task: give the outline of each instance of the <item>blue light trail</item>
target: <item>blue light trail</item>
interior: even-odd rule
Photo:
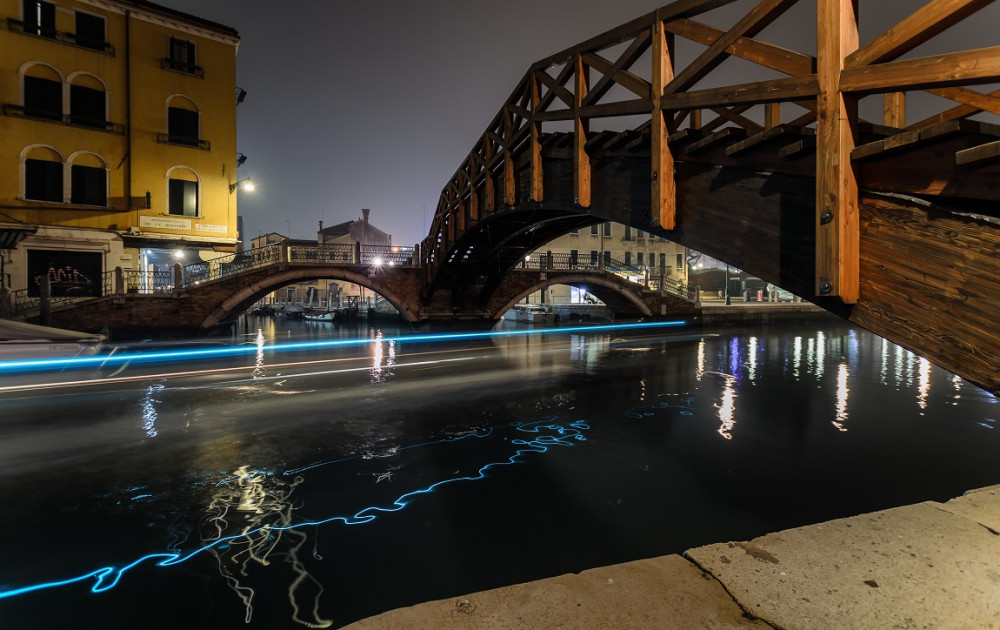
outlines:
[[[0,374],[17,372],[59,370],[92,367],[108,367],[130,363],[150,363],[218,358],[254,354],[258,352],[257,344],[193,350],[167,350],[148,352],[126,352],[80,357],[10,361],[0,361]],[[403,335],[383,338],[382,342],[411,343],[424,343],[444,341],[457,341],[500,337],[581,333],[597,334],[616,331],[674,328],[686,325],[684,320],[661,321],[536,329]],[[353,338],[303,342],[291,342],[265,346],[265,350],[272,352],[284,352],[370,345],[374,338]]]
[[[482,466],[473,474],[445,479],[401,495],[387,505],[366,507],[350,515],[338,515],[286,525],[267,524],[235,534],[218,537],[207,544],[187,552],[169,551],[148,554],[122,566],[105,566],[75,577],[12,588],[0,585],[0,600],[19,596],[34,592],[91,581],[91,592],[97,594],[113,589],[130,570],[150,562],[157,567],[168,567],[183,563],[210,550],[224,550],[234,543],[264,533],[287,531],[339,522],[345,525],[360,525],[374,521],[378,516],[401,511],[414,500],[449,484],[483,480],[489,471],[524,462],[522,456],[533,453],[541,454],[556,446],[573,446],[578,442],[586,441],[585,431],[591,427],[583,419],[565,423],[557,422],[554,416],[530,423],[515,423],[511,425],[516,431],[531,434],[532,438],[513,438],[508,442],[518,448],[505,460],[493,461]],[[397,449],[396,451],[457,441],[469,438],[486,438],[494,432],[490,430],[483,431]],[[366,456],[358,455],[347,458],[316,463],[297,469],[286,471],[286,475],[304,470]]]

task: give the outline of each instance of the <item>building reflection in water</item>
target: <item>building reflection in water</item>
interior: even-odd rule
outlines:
[[[252,621],[256,592],[247,579],[251,565],[270,568],[270,572],[277,573],[287,566],[292,570],[288,576],[271,575],[267,581],[288,579],[288,598],[292,608],[292,621],[312,629],[331,627],[332,621],[319,618],[319,603],[324,590],[322,584],[307,571],[301,553],[309,538],[303,530],[293,527],[295,506],[291,497],[304,478],[296,474],[289,483],[268,472],[241,466],[230,476],[219,482],[200,527],[202,543],[216,559],[220,573],[243,604],[246,624]],[[311,554],[317,560],[321,559],[314,539]],[[232,536],[233,531],[243,531],[243,536]],[[228,537],[226,544],[211,544]]]
[[[720,403],[715,406],[718,411],[718,415],[720,422],[720,426],[718,430],[719,435],[728,440],[732,439],[733,435],[732,431],[735,425],[735,400],[737,396],[735,388],[737,380],[735,377],[728,375],[723,375],[724,384]]]
[[[262,328],[258,328],[255,340],[256,349],[255,360],[255,366],[252,372],[252,377],[255,381],[265,377],[266,373],[264,369],[264,353],[265,339]]]

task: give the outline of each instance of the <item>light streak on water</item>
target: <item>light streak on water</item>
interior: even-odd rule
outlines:
[[[841,362],[838,367],[837,391],[836,418],[832,423],[840,432],[847,432],[846,424],[848,417],[848,411],[847,406],[849,394],[848,382],[849,374],[847,363]]]
[[[917,400],[918,406],[921,410],[923,416],[927,406],[927,400],[931,384],[931,363],[924,357],[919,357],[918,382],[918,393]]]
[[[164,385],[157,383],[148,385],[142,401],[142,412],[143,428],[147,436],[151,438],[157,437],[158,433],[156,427],[156,423],[158,416],[156,405],[161,402],[156,396],[164,390]]]
[[[736,423],[735,416],[735,400],[737,396],[735,389],[736,378],[725,374],[724,383],[720,404],[714,405],[718,411],[718,416],[721,423],[717,433],[727,440],[733,439],[733,429]]]
[[[584,434],[591,427],[582,419],[565,423],[549,417],[536,422],[511,424],[512,430],[529,435],[505,439],[516,450],[508,458],[484,464],[473,474],[448,478],[402,494],[388,504],[368,506],[348,515],[332,515],[321,519],[293,522],[290,517],[291,507],[281,512],[290,518],[273,522],[259,522],[250,527],[244,526],[238,533],[226,534],[225,520],[213,519],[218,531],[205,544],[188,551],[181,551],[176,539],[164,551],[147,554],[123,565],[108,565],[76,576],[18,587],[0,586],[0,600],[15,597],[33,592],[89,582],[91,592],[96,594],[114,589],[128,573],[138,567],[151,564],[156,567],[168,567],[181,564],[207,552],[214,555],[236,548],[249,549],[263,541],[268,544],[281,534],[338,522],[346,526],[362,525],[373,521],[380,516],[404,510],[411,502],[450,484],[484,480],[489,472],[522,463],[526,456],[545,454],[554,446],[570,447],[587,440]],[[236,476],[219,482],[218,487],[233,482],[237,483],[238,510],[255,513],[262,500],[262,489],[258,483],[247,483],[251,475],[245,468],[238,470]],[[492,434],[492,430],[484,433],[473,433],[419,445],[413,447],[454,442],[469,438],[484,438]],[[358,454],[349,458],[317,463],[298,469],[286,471],[284,475],[291,475],[307,469],[364,457]],[[252,599],[252,591],[228,581],[247,606]]]
[[[887,339],[883,338],[881,339],[880,356],[880,382],[883,386],[887,384],[888,358],[888,351],[889,343]]]
[[[797,381],[800,375],[800,368],[802,356],[802,336],[795,336],[793,343],[793,375]]]
[[[705,372],[705,340],[701,339],[698,344],[696,378],[699,382],[701,380]]]
[[[747,364],[748,376],[751,382],[752,383],[756,382],[756,372],[758,356],[758,338],[751,336],[748,341],[748,359]]]
[[[82,357],[12,361],[0,361],[0,374],[7,372],[41,371],[88,367],[117,365],[131,361],[137,363],[150,363],[217,358],[246,355],[258,351],[257,346],[239,345],[193,350],[167,350],[148,352],[132,352]],[[627,330],[647,330],[661,328],[672,328],[687,325],[683,320],[662,321],[536,329],[510,330],[494,330],[478,332],[421,334],[403,335],[384,339],[400,343],[420,343],[445,342],[506,337],[579,333],[596,333]],[[292,342],[273,344],[264,348],[271,352],[281,352],[363,346],[372,342],[371,338],[355,338],[300,342]]]
[[[826,343],[825,335],[822,331],[818,331],[816,337],[816,350],[815,375],[817,380],[821,380],[823,376],[825,365]]]

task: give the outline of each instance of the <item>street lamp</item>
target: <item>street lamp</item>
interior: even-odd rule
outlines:
[[[249,177],[243,179],[229,185],[229,192],[231,193],[235,192],[238,187],[240,187],[244,190],[249,192],[253,191],[255,187]]]

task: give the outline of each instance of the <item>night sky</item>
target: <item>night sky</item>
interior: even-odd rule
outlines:
[[[313,239],[320,220],[329,225],[361,217],[361,208],[370,208],[372,224],[393,235],[393,242],[410,246],[425,237],[442,190],[531,63],[667,4],[662,0],[332,0],[157,0],[160,4],[231,26],[240,32],[242,40],[237,58],[238,85],[249,92],[239,109],[238,150],[249,157],[239,177],[253,177],[256,192],[240,192],[239,206],[247,239],[272,231]],[[1000,3],[982,11],[906,57],[999,44]],[[815,54],[815,0],[803,0],[759,36],[760,40]],[[861,1],[862,44],[925,2]],[[733,58],[698,85],[704,87],[779,77]],[[701,21],[726,29],[757,2],[742,1],[697,18]],[[703,49],[690,44],[678,48],[679,63],[689,61]],[[910,112],[933,106],[936,112],[949,104],[931,96],[941,106],[910,100]],[[871,105],[881,111],[881,100]]]

